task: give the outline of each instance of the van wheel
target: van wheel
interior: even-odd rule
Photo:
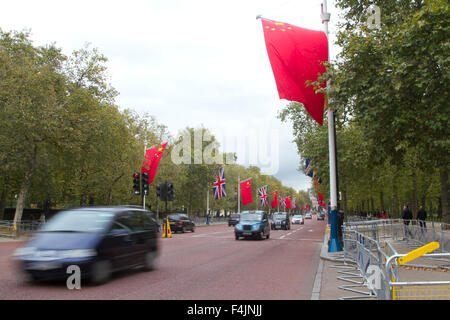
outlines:
[[[112,268],[111,264],[109,260],[100,260],[98,261],[97,261],[93,264],[92,269],[91,282],[96,285],[104,284],[108,281],[110,277],[112,272]]]
[[[148,251],[144,256],[144,265],[143,267],[144,271],[149,271],[154,270],[156,266],[156,262],[157,252],[155,251]]]

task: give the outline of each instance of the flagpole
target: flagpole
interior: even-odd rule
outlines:
[[[209,187],[207,190],[207,210],[206,214],[208,215],[209,211]]]
[[[336,147],[335,118],[333,110],[330,108],[330,104],[328,100],[328,107],[327,113],[328,119],[328,129],[329,151],[330,182],[331,221],[331,234],[328,248],[328,252],[335,252],[342,251],[342,247],[339,241],[338,236],[337,209],[338,211],[337,194],[337,170]],[[327,9],[327,0],[323,0],[321,17],[324,24],[324,29],[327,37],[328,45],[328,61],[330,61],[330,46],[328,24],[330,20],[330,15]],[[328,85],[331,83],[327,82],[327,91],[329,91]],[[328,93],[326,98],[328,99]]]
[[[145,211],[145,202],[146,198],[144,192],[144,190],[142,190],[143,198],[143,208]],[[144,147],[144,157],[145,159],[146,152],[147,140],[146,142],[147,138],[145,138]],[[141,176],[142,174],[142,169],[141,171]]]
[[[240,176],[238,173],[238,212],[240,215]]]

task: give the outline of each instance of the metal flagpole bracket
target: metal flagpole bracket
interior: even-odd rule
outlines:
[[[321,13],[322,23],[329,22],[330,20],[331,14],[327,12],[324,12],[324,5],[322,2],[321,7]]]

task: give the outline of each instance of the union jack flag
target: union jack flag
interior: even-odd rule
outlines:
[[[224,167],[222,167],[217,175],[217,179],[214,184],[213,188],[214,194],[214,199],[216,199],[216,200],[226,196],[226,180],[224,176]]]
[[[282,208],[285,208],[286,206],[286,198],[283,198],[281,195],[280,197],[280,203]]]
[[[258,192],[260,197],[261,203],[261,204],[263,207],[267,206],[268,202],[267,197],[268,197],[267,192],[267,186],[264,186],[260,188],[259,187]]]
[[[305,175],[310,175],[310,172],[312,168],[311,166],[311,162],[310,158],[307,158],[305,161]]]

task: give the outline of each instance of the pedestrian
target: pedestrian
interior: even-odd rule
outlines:
[[[426,231],[426,225],[427,213],[425,210],[423,205],[421,205],[419,210],[417,214],[417,219],[421,228],[422,232]]]
[[[412,234],[410,230],[409,229],[409,225],[412,219],[413,218],[412,213],[406,204],[405,204],[403,209],[402,212],[402,218],[404,223],[405,229],[405,238],[409,237],[408,236],[408,235],[412,236]]]
[[[382,219],[384,220],[389,219],[389,217],[385,210],[383,210],[381,216]]]

